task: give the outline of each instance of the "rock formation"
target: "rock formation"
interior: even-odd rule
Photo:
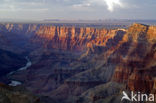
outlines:
[[[9,77],[16,80],[22,81],[26,88],[35,93],[38,93],[44,95],[49,96],[57,101],[61,100],[67,103],[77,102],[81,103],[104,102],[119,101],[120,93],[123,89],[129,91],[138,91],[148,93],[156,93],[156,82],[155,78],[156,74],[155,71],[156,63],[156,27],[142,24],[135,23],[127,29],[110,29],[86,27],[62,26],[47,25],[41,24],[1,24],[0,27],[1,35],[0,36],[4,40],[0,40],[4,45],[6,40],[10,41],[10,42],[15,44],[13,48],[20,47],[20,53],[25,53],[31,58],[32,62],[32,66],[25,71],[21,71],[14,74]],[[16,35],[20,41],[17,41],[17,38],[11,37],[10,34]],[[8,50],[8,48],[2,48]],[[103,91],[104,93],[99,92]]]
[[[156,59],[155,58],[155,43],[156,37],[155,39],[156,31],[155,33],[156,27],[152,26],[143,25],[139,24],[133,24],[128,30],[128,31],[126,35],[128,36],[128,41],[131,41],[131,45],[126,56],[122,58],[123,63],[122,61],[116,68],[115,71],[113,78],[113,80],[118,82],[125,83],[126,83],[129,89],[133,91],[138,91],[148,93],[152,92],[154,88],[155,68],[155,63]]]

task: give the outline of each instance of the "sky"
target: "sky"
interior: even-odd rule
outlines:
[[[73,20],[85,20],[114,19],[156,19],[156,0],[0,0],[0,19],[4,19],[25,20],[37,20],[52,19]]]

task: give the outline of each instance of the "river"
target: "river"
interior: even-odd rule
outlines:
[[[27,62],[25,66],[20,68],[15,71],[10,72],[8,75],[11,75],[19,71],[27,70],[32,64],[32,63],[28,57],[26,57],[24,58],[28,61]],[[12,80],[10,84],[8,85],[13,86],[17,86],[23,84],[19,81]]]

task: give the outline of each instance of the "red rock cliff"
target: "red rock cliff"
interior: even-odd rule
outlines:
[[[126,40],[129,41],[130,46],[129,47],[127,51],[128,51],[126,55],[127,56],[122,57],[122,63],[121,61],[117,67],[116,67],[114,75],[112,79],[114,81],[116,81],[122,83],[126,83],[127,87],[131,90],[134,91],[149,92],[147,93],[154,92],[155,92],[155,81],[156,71],[155,73],[156,65],[156,57],[155,59],[156,52],[155,50],[156,46],[155,42],[156,38],[156,27],[154,26],[150,26],[139,24],[135,24],[130,27],[125,35],[126,37],[127,35]]]
[[[118,30],[113,30],[101,29],[97,29],[88,27],[84,28],[68,27],[63,27],[65,26],[60,27],[52,26],[41,26],[36,32],[36,34],[33,40],[35,42],[40,42],[40,39],[44,39],[46,41],[42,44],[44,44],[44,47],[48,47],[57,48],[65,50],[78,50],[80,51],[86,49],[86,47],[88,47],[92,48],[94,46],[92,45],[105,46],[107,41],[107,40],[113,38]]]

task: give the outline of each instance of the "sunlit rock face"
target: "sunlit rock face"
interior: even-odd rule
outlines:
[[[113,78],[113,80],[118,82],[125,83],[126,83],[129,89],[133,91],[138,91],[145,92],[149,93],[155,91],[154,87],[155,75],[155,61],[156,63],[155,54],[155,50],[156,46],[155,44],[156,36],[155,38],[156,32],[155,33],[156,27],[139,24],[135,24],[130,27],[125,35],[127,35],[127,41],[131,41],[130,46],[130,47],[127,52],[127,54],[126,56],[122,58],[122,62],[116,67],[115,72]]]
[[[107,60],[106,64],[107,64],[106,68],[103,66],[93,71],[91,76],[89,77],[93,77],[93,72],[98,71],[102,68],[103,71],[103,75],[107,74],[104,74],[107,70],[108,66],[111,65],[112,67],[108,70],[113,72],[112,76],[110,81],[116,82],[118,84],[115,84],[111,82],[103,83],[103,85],[99,85],[94,88],[92,88],[83,93],[78,100],[79,102],[80,103],[85,103],[96,102],[98,103],[103,102],[114,103],[122,101],[117,98],[121,98],[120,94],[122,95],[121,91],[126,90],[131,91],[135,91],[135,92],[139,91],[143,93],[156,93],[155,84],[155,75],[156,77],[155,68],[156,64],[154,63],[156,62],[155,55],[155,49],[156,45],[155,38],[156,32],[155,34],[156,27],[154,26],[150,26],[141,24],[137,24],[135,23],[126,30],[126,32],[121,39],[121,40],[118,41],[117,45],[111,45],[107,50],[103,51],[103,55],[99,55],[104,57],[103,58],[102,60],[106,61]],[[78,75],[81,76],[76,78],[80,78],[84,77],[85,72],[83,75]],[[99,72],[95,75],[101,75],[102,73],[102,72]],[[101,77],[101,80],[105,80],[104,77]],[[88,74],[91,74],[90,72],[86,74],[88,78]],[[118,89],[118,86],[122,86],[120,87]],[[112,87],[112,85],[114,86],[116,87]],[[103,47],[106,48],[107,46]],[[109,72],[106,73],[109,74]],[[95,46],[94,49],[95,51]],[[115,65],[114,67],[112,66]]]
[[[19,35],[23,35],[28,38],[29,38],[32,43],[37,43],[45,48],[52,48],[66,50],[78,51],[82,51],[86,49],[88,47],[93,48],[93,46],[105,46],[108,39],[114,38],[114,37],[118,31],[118,30],[99,29],[90,27],[80,27],[56,26],[52,26],[40,24],[5,24],[1,25],[1,27],[2,30],[9,33],[14,33]]]
[[[15,42],[17,39],[11,42],[16,44],[20,44],[20,50],[27,50],[29,57],[32,62],[32,66],[27,69],[28,70],[18,72],[11,76],[10,78],[21,81],[27,88],[34,93],[45,95],[57,100],[64,100],[68,103],[76,102],[77,101],[81,101],[80,103],[104,102],[109,103],[114,100],[114,103],[120,102],[120,100],[113,99],[119,96],[121,89],[151,93],[156,92],[156,81],[155,77],[156,75],[155,71],[156,61],[156,27],[140,24],[135,23],[127,29],[110,29],[86,27],[62,26],[56,26],[37,24],[6,24],[0,26],[4,30],[6,35],[10,33],[14,33],[19,37],[24,36],[24,40],[23,38],[18,39],[25,42]],[[15,39],[11,37],[6,39],[9,40]],[[1,42],[5,44],[4,39]],[[1,36],[5,38],[5,34]],[[105,93],[101,93],[102,90]],[[24,47],[25,49],[21,48]]]
[[[57,48],[65,50],[80,51],[84,50],[88,45],[88,47],[92,47],[94,45],[102,46],[106,45],[107,40],[114,37],[116,34],[117,30],[98,29],[88,27],[84,28],[68,27],[63,27],[65,26],[60,27],[52,26],[41,26],[37,32],[35,33],[37,34],[32,41],[35,42],[40,42],[40,39],[44,39],[46,41],[43,43],[44,47],[46,47]]]

